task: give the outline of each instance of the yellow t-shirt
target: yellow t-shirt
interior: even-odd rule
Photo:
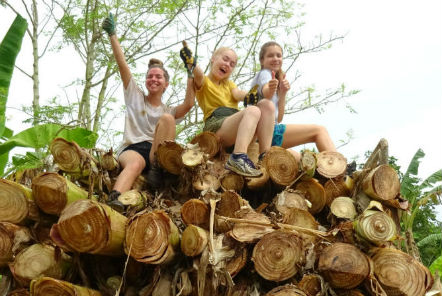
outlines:
[[[213,111],[219,107],[228,107],[238,109],[238,101],[236,101],[231,92],[232,89],[237,88],[236,84],[230,80],[222,82],[218,85],[212,82],[209,77],[205,76],[201,88],[198,90],[196,90],[196,96],[198,103],[202,110],[204,115],[204,121],[211,115]]]

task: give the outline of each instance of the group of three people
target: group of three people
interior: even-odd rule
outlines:
[[[265,43],[261,48],[259,55],[261,69],[253,79],[252,86],[257,85],[255,94],[240,90],[233,81],[229,79],[237,63],[237,56],[233,49],[225,47],[218,48],[210,59],[210,70],[208,75],[197,65],[188,48],[183,48],[181,55],[189,72],[185,97],[183,103],[173,107],[165,105],[162,101],[162,96],[169,84],[169,74],[158,59],[150,59],[146,75],[145,84],[148,91],[147,95],[137,86],[126,61],[115,32],[115,24],[111,14],[103,23],[103,29],[108,33],[115,59],[117,63],[123,84],[126,112],[123,143],[117,152],[122,169],[109,196],[109,204],[116,209],[122,211],[125,207],[116,199],[120,194],[130,189],[138,176],[143,172],[147,173],[147,180],[152,187],[157,187],[161,181],[160,171],[155,159],[155,152],[161,142],[175,139],[176,121],[183,117],[194,105],[195,96],[204,115],[204,131],[214,132],[218,137],[223,147],[234,147],[226,164],[227,168],[243,176],[257,177],[263,174],[247,156],[248,145],[254,140],[258,140],[260,159],[274,145],[289,148],[306,143],[315,143],[318,151],[337,151],[326,129],[322,126],[311,124],[281,124],[284,115],[285,99],[290,85],[282,70],[283,56],[282,46],[273,41]],[[253,94],[260,98],[240,111],[237,104],[244,100],[246,106]],[[290,150],[298,160],[300,153]]]

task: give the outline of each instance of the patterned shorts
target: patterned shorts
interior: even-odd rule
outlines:
[[[286,129],[286,125],[284,124],[275,124],[272,141],[272,146],[281,146],[283,141],[283,134],[284,134]]]

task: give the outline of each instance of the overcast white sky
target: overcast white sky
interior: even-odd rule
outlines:
[[[381,138],[386,138],[389,143],[389,153],[399,159],[399,163],[404,171],[417,149],[422,148],[426,154],[420,166],[420,176],[424,178],[442,167],[442,2],[438,0],[422,0],[418,1],[404,0],[374,0],[370,1],[350,0],[308,0],[305,5],[306,23],[303,34],[322,34],[326,36],[331,32],[339,35],[346,34],[344,41],[335,44],[332,49],[303,58],[296,66],[304,73],[300,82],[304,85],[314,83],[318,89],[336,86],[344,82],[349,89],[358,89],[362,92],[348,101],[357,110],[357,114],[351,114],[344,108],[344,102],[329,107],[323,115],[312,110],[284,117],[284,123],[317,123],[327,126],[334,141],[346,138],[345,134],[349,129],[353,130],[354,139],[350,143],[339,150],[349,159],[373,149]],[[8,103],[8,107],[18,107],[23,104],[30,104],[32,87],[29,80],[16,69],[12,82]],[[75,65],[67,65],[65,60],[55,60],[59,70],[57,74],[49,67],[42,66],[41,75],[51,75],[51,84],[60,86],[71,81],[72,77],[59,78],[61,73],[66,74],[77,71]],[[2,39],[14,17],[9,10],[0,7],[0,37]],[[31,65],[30,54],[24,54],[23,49],[18,58],[18,65]],[[21,115],[8,109],[7,114],[12,121],[19,122]],[[291,36],[281,36],[280,43]],[[22,93],[27,88],[27,94]]]

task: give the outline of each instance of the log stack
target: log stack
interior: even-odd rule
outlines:
[[[401,233],[396,221],[398,211],[408,210],[405,202],[400,200],[398,175],[385,162],[386,141],[382,140],[363,168],[350,175],[346,173],[347,161],[340,153],[303,151],[300,163],[285,149],[273,146],[259,165],[264,174],[258,178],[245,178],[226,171],[223,166],[227,158],[214,133],[203,132],[185,146],[172,142],[162,144],[157,152],[158,160],[165,173],[165,186],[160,190],[154,190],[141,181],[130,191],[120,196],[128,210],[122,215],[104,204],[119,169],[111,152],[96,155],[62,139],[56,139],[50,147],[59,170],[54,172],[42,172],[31,180],[31,188],[25,186],[30,180],[16,182],[0,179],[0,295],[265,295],[269,296],[296,295],[308,296],[325,295],[423,295],[433,286],[433,278],[428,269],[417,260],[401,250]],[[256,159],[256,147],[250,146],[251,159]]]

